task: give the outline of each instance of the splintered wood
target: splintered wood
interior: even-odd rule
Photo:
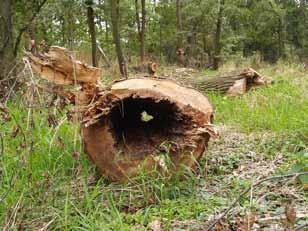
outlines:
[[[64,48],[55,46],[52,46],[48,53],[41,55],[35,56],[31,53],[26,53],[28,57],[32,67],[34,71],[40,75],[41,77],[58,85],[70,85],[76,83],[90,83],[94,84],[98,81],[101,75],[101,69],[89,66],[75,59],[71,52]]]
[[[91,67],[71,58],[70,52],[63,48],[52,47],[49,53],[41,56],[28,55],[32,67],[41,77],[59,85],[73,85],[77,84],[81,86],[79,91],[73,91],[66,95],[74,95],[70,101],[77,106],[72,111],[73,117],[75,112],[81,114],[82,135],[86,153],[99,169],[104,176],[116,181],[124,181],[131,177],[136,176],[140,170],[151,172],[155,169],[165,174],[171,175],[183,168],[183,166],[193,168],[206,150],[210,137],[217,135],[212,123],[213,117],[213,108],[205,96],[195,90],[181,86],[174,82],[157,78],[135,78],[117,82],[108,90],[103,90],[97,85],[101,70]],[[62,90],[55,93],[65,96]]]

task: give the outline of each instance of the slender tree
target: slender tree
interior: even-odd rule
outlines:
[[[17,34],[14,46],[14,56],[18,56],[17,55],[19,48],[20,43],[23,35],[31,25],[36,18],[40,11],[47,1],[48,0],[42,0],[40,1],[34,1],[32,2],[33,6],[32,13],[31,17],[25,23],[18,31]]]
[[[176,0],[176,19],[177,25],[176,23],[177,33],[177,48],[182,48],[183,46],[183,40],[182,29],[183,31],[182,24],[182,15],[181,4],[181,0]]]
[[[93,2],[92,0],[88,0],[86,1],[87,9],[87,19],[89,31],[91,39],[92,53],[92,64],[95,68],[96,67],[98,66],[97,59],[97,52],[96,35],[94,17]]]
[[[185,65],[184,54],[183,44],[183,40],[182,29],[183,31],[182,24],[182,13],[181,0],[176,0],[176,20],[177,38],[177,60],[178,64],[183,66]]]
[[[215,45],[213,63],[213,69],[216,70],[218,69],[221,58],[220,56],[221,54],[221,35],[222,25],[222,21],[224,6],[224,0],[220,0],[219,3],[218,17],[217,20],[215,36]]]
[[[145,58],[145,36],[146,18],[146,9],[145,0],[140,0],[141,4],[141,22],[140,19],[139,5],[138,0],[135,0],[136,18],[137,28],[139,41],[140,43],[140,56],[141,62],[144,62]]]
[[[120,32],[119,29],[119,0],[109,0],[109,1],[111,8],[111,18],[112,28],[113,40],[116,47],[116,50],[118,61],[120,71],[123,77],[127,77],[127,72],[125,59],[123,53],[121,46]]]

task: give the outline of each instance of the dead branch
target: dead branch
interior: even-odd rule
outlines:
[[[266,178],[256,182],[256,183],[253,184],[241,193],[222,214],[209,225],[205,230],[205,231],[209,231],[213,229],[217,223],[219,223],[221,219],[225,217],[234,207],[239,201],[242,197],[252,190],[252,188],[256,188],[257,187],[263,183],[269,181],[278,180],[286,178],[290,178],[294,177],[296,178],[303,175],[308,175],[308,172],[302,172],[298,173],[295,173],[283,175],[280,175]]]
[[[302,230],[307,227],[308,227],[308,223],[305,223],[305,224],[297,226],[294,230],[294,231],[298,231]]]

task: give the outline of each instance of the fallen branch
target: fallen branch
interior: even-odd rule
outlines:
[[[2,159],[4,152],[4,145],[2,133],[0,133],[0,161]]]
[[[241,193],[231,204],[223,213],[208,226],[205,230],[205,231],[209,231],[213,229],[215,226],[215,225],[219,223],[221,219],[225,217],[234,207],[244,195],[245,195],[252,190],[251,189],[256,187],[267,181],[277,180],[285,178],[298,177],[304,175],[308,175],[308,172],[303,172],[299,173],[295,173],[283,175],[280,175],[266,178],[259,181],[253,184]]]
[[[280,216],[266,217],[257,219],[256,222],[260,223],[265,222],[265,223],[267,222],[276,221],[285,220],[286,218],[286,216],[284,215],[278,215]],[[308,214],[304,213],[300,213],[302,214],[297,214],[296,217],[297,219],[306,218],[308,217]]]
[[[297,226],[294,230],[294,231],[298,231],[302,230],[307,227],[308,227],[308,223],[305,223],[305,224]]]

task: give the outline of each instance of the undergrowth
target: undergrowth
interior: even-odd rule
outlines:
[[[241,177],[241,166],[248,167],[256,162],[263,163],[274,161],[277,156],[282,155],[282,161],[272,173],[282,173],[307,170],[308,110],[307,74],[294,67],[266,67],[258,71],[273,78],[276,84],[253,90],[241,97],[231,98],[210,93],[209,97],[215,108],[215,123],[221,126],[232,127],[237,133],[253,137],[253,142],[247,138],[231,137],[227,135],[225,141],[217,140],[211,143],[209,151],[195,171],[186,171],[183,176],[169,180],[162,176],[152,177],[142,174],[137,178],[124,184],[109,182],[100,175],[83,153],[79,135],[79,128],[65,120],[66,114],[65,110],[57,110],[46,108],[44,103],[30,111],[24,104],[22,99],[15,98],[8,105],[11,116],[11,121],[1,121],[1,133],[0,179],[0,226],[5,230],[33,230],[37,229],[56,230],[148,230],[152,221],[159,220],[165,230],[197,230],[204,225],[209,218],[230,204],[237,194],[251,184],[251,179],[258,176],[258,169],[248,177]],[[253,209],[249,197],[244,197],[240,204],[241,212]],[[57,124],[52,124],[48,119],[50,114],[56,115]],[[296,186],[301,196],[305,194],[300,186]],[[256,210],[265,208],[254,204]],[[227,140],[233,140],[229,145]],[[220,145],[222,150],[216,150]]]

